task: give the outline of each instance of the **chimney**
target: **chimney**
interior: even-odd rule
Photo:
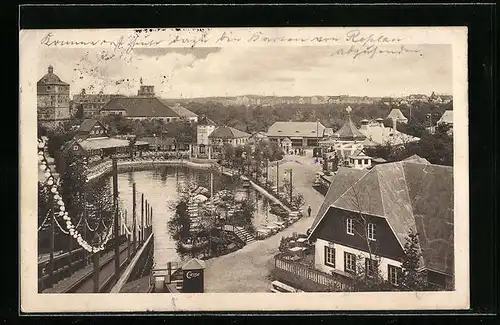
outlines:
[[[397,119],[395,118],[392,119],[393,123],[393,131],[394,135],[396,133]]]

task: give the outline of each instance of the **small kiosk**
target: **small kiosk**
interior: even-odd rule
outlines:
[[[183,286],[182,293],[204,293],[204,276],[205,262],[199,259],[193,258],[186,263],[182,268],[183,276]]]

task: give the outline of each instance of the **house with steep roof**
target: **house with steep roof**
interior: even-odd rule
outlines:
[[[452,167],[424,163],[415,156],[402,161],[377,165],[370,170],[341,167],[333,178],[327,193],[309,232],[309,240],[315,244],[314,266],[318,270],[350,279],[354,273],[369,272],[377,265],[384,279],[396,286],[400,284],[405,245],[410,232],[418,234],[421,257],[419,271],[424,272],[429,283],[441,288],[453,289],[454,283],[454,200],[453,171]]]
[[[186,108],[182,106],[178,103],[174,104],[176,105],[166,105],[170,108],[176,113],[183,119],[194,123],[198,122],[198,115]]]
[[[365,154],[363,150],[358,150],[349,156],[349,166],[352,168],[361,169],[370,168],[372,164],[372,157],[369,156]]]
[[[443,124],[447,124],[448,125],[453,126],[453,110],[446,110],[441,117],[437,122],[437,125]]]
[[[136,120],[145,120],[162,119],[165,123],[181,120],[185,111],[183,110],[184,113],[180,113],[166,105],[156,97],[143,94],[139,91],[142,96],[130,97],[119,97],[113,98],[105,104],[103,108],[99,111],[101,116],[115,115],[119,115]],[[147,93],[155,92],[147,87]],[[141,90],[144,92],[146,88],[142,87]]]
[[[239,130],[232,127],[226,126],[217,127],[208,137],[210,146],[219,147],[225,144],[230,144],[234,146],[237,146],[246,144],[251,135],[245,132]]]
[[[256,144],[262,141],[264,141],[268,140],[267,134],[264,132],[254,132],[250,137],[248,141],[248,142],[252,144]]]
[[[280,122],[276,122],[269,127],[267,134],[269,140],[280,145],[282,141],[286,138],[290,139],[292,142],[292,147],[297,148],[309,148],[318,146],[318,141],[322,139],[324,135],[325,127],[319,122]]]
[[[97,161],[116,154],[129,152],[129,148],[130,144],[129,140],[115,137],[111,137],[108,135],[106,126],[94,119],[85,119],[79,126],[74,137],[63,145],[61,149],[63,155],[70,154],[86,157],[91,160]],[[136,141],[135,146],[138,148],[148,148],[148,143],[144,141]]]

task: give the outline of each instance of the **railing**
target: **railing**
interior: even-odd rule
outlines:
[[[80,248],[70,252],[64,253],[54,258],[54,269],[52,273],[50,273],[50,260],[45,261],[38,263],[39,276],[38,287],[39,292],[41,292],[48,288],[52,287],[57,282],[72,275],[76,271],[83,269],[90,263],[91,254]],[[103,255],[114,249],[114,238],[111,238],[107,244],[106,248],[102,253]],[[121,235],[118,240],[119,245],[124,244],[127,240],[126,235]],[[47,273],[46,269],[49,269],[49,273]]]
[[[299,277],[318,284],[326,288],[330,291],[348,291],[351,289],[350,285],[340,279],[328,274],[315,269],[303,264],[286,260],[282,256],[278,255],[275,258],[275,266],[276,268],[287,272]]]
[[[111,290],[111,293],[118,293],[129,280],[134,277],[134,275],[138,274],[142,275],[143,271],[137,272],[137,267],[144,267],[144,264],[138,263],[139,261],[146,262],[148,258],[148,256],[143,255],[152,253],[149,248],[153,245],[153,234],[149,234],[145,242],[135,255],[132,260]],[[144,230],[149,228],[149,227]]]

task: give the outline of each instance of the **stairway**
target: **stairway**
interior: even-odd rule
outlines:
[[[248,232],[248,230],[242,227],[235,226],[235,234],[248,245],[256,240],[254,236]]]

